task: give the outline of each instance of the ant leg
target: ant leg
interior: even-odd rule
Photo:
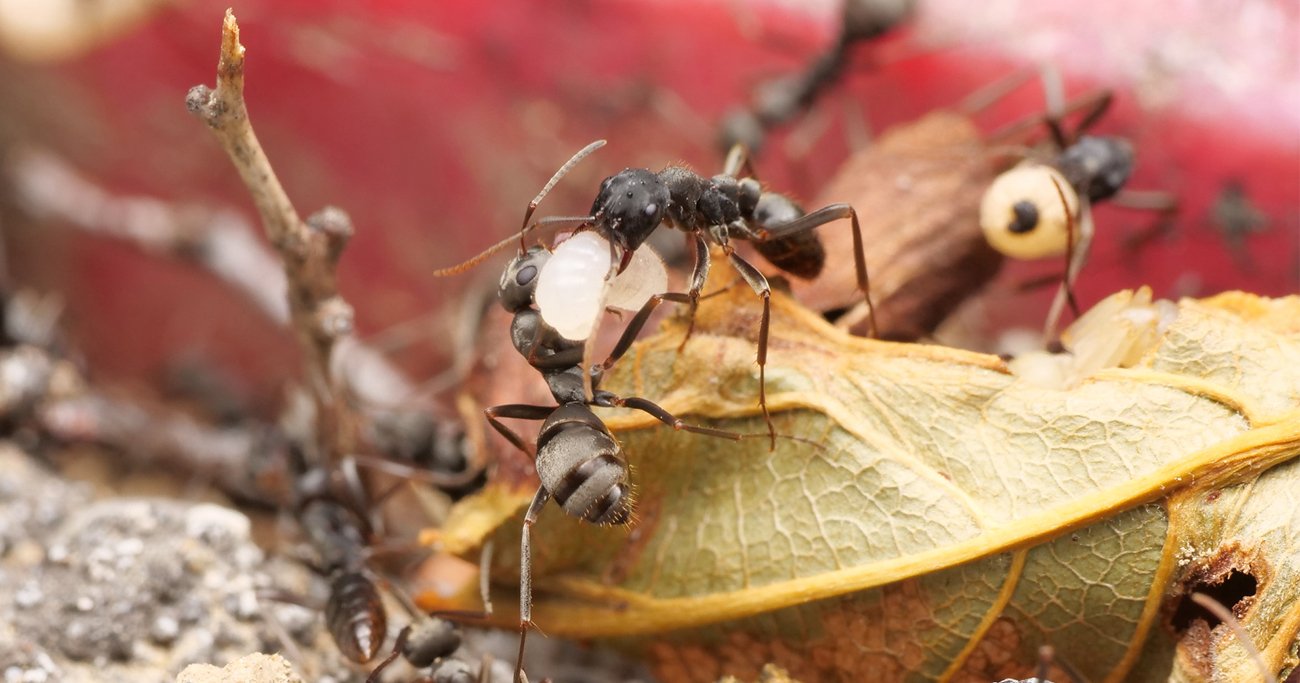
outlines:
[[[1111,205],[1131,210],[1153,212],[1155,216],[1151,225],[1127,234],[1122,241],[1122,248],[1125,255],[1131,257],[1150,242],[1169,235],[1174,227],[1174,219],[1180,210],[1177,198],[1170,193],[1161,191],[1126,190],[1122,189],[1108,200]]]
[[[504,418],[535,420],[543,420],[553,412],[555,407],[542,406],[523,404],[508,404],[485,408],[484,415],[495,430],[509,441],[513,445],[531,456],[533,453],[522,437],[497,419]]]
[[[765,371],[769,334],[771,306],[771,296],[770,285],[759,270],[734,253],[729,253],[728,257],[732,265],[762,299],[763,305],[758,342],[757,361],[759,368],[760,393],[759,404],[769,433],[771,450],[775,450],[776,434],[767,405],[765,389]]]
[[[688,291],[688,327],[685,335],[679,347],[679,353],[682,350],[694,331],[695,317],[701,293],[706,282],[711,262],[708,245],[704,238],[698,233],[691,233],[690,238],[694,243],[696,257]]]
[[[771,228],[764,229],[761,236],[765,240],[778,239],[816,228],[835,220],[849,218],[851,223],[856,274],[858,287],[863,293],[868,312],[869,336],[873,338],[878,337],[875,312],[871,296],[864,242],[858,217],[852,206],[846,203],[838,203],[823,207],[791,221]]]
[[[531,561],[531,529],[550,497],[550,493],[543,487],[539,487],[525,515],[521,536],[520,595],[520,639],[515,676],[516,683],[526,680],[523,676],[523,660],[527,632],[532,627],[531,614],[532,600]]]
[[[736,143],[731,148],[726,159],[722,173],[735,178],[746,177],[757,177],[749,156],[749,149],[742,143]]]
[[[392,651],[376,667],[366,678],[366,683],[378,683],[381,679],[382,672],[396,660],[401,654],[411,631],[411,625],[409,624],[402,628],[397,637]]]
[[[689,295],[677,293],[664,293],[654,295],[647,301],[624,330],[622,334],[606,359],[598,367],[602,373],[610,369],[626,352],[638,336],[652,313],[662,302],[667,301],[678,303],[692,303]]]
[[[1065,105],[1065,111],[1085,111],[1075,128],[1073,136],[1075,140],[1084,132],[1092,127],[1108,110],[1113,100],[1113,92],[1108,89],[1102,89],[1086,94]]]
[[[1027,67],[1016,70],[1008,75],[981,87],[969,94],[958,104],[955,110],[969,117],[973,117],[1009,95],[1012,92],[1031,80],[1038,72],[1031,67]]]
[[[1040,125],[1047,125],[1051,129],[1053,121],[1057,121],[1056,126],[1060,129],[1059,119],[1077,112],[1083,112],[1081,119],[1074,129],[1072,136],[1065,136],[1063,130],[1061,135],[1069,141],[1075,140],[1085,131],[1092,127],[1107,111],[1113,99],[1113,93],[1107,89],[1100,89],[1076,98],[1063,105],[1055,116],[1049,113],[1039,114],[1009,124],[987,136],[986,145],[1004,144],[1017,138]]]
[[[765,434],[747,434],[689,424],[647,399],[636,397],[621,397],[606,393],[597,397],[596,404],[606,407],[621,407],[642,411],[677,431],[682,431],[738,441],[748,438],[769,436]]]

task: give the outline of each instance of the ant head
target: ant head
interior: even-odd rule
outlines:
[[[1071,217],[1079,213],[1079,199],[1077,193],[1060,173],[1048,166],[1029,164],[1010,169],[996,178],[984,195],[980,210],[980,224],[986,238],[993,247],[1004,255],[1020,259],[1037,259],[1065,253],[1068,247]]]
[[[507,311],[515,313],[532,305],[538,277],[544,264],[550,259],[551,253],[541,246],[534,246],[508,263],[503,273],[498,287],[498,300]]]
[[[608,238],[627,251],[635,251],[662,221],[670,201],[669,191],[656,174],[646,169],[629,168],[602,181],[599,193],[592,206],[591,213]]]
[[[1135,160],[1132,144],[1122,138],[1107,136],[1083,136],[1059,155],[1056,165],[1074,186],[1086,189],[1089,200],[1095,202],[1111,197],[1122,189],[1133,171]]]

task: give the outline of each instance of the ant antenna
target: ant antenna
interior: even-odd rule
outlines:
[[[575,166],[592,153],[607,144],[606,140],[599,139],[584,147],[576,153],[558,169],[529,204],[526,210],[521,224],[520,241],[520,254],[527,250],[524,241],[525,227],[542,200],[565,175]]]
[[[476,266],[490,256],[500,251],[511,244],[516,238],[512,236],[506,238],[467,260],[453,266],[434,270],[432,274],[436,277],[444,277],[459,274]],[[539,227],[557,224],[580,224],[595,221],[595,216],[552,216],[543,218],[522,228],[520,232],[520,241],[523,245],[523,235]]]
[[[1055,335],[1062,305],[1067,301],[1074,316],[1079,318],[1080,310],[1073,291],[1073,284],[1082,263],[1076,263],[1076,254],[1074,217],[1060,182],[1053,176],[1049,176],[1065,211],[1067,239],[1065,254],[1065,273],[1058,294],[1053,302],[1044,331],[1045,342],[1050,343]],[[1086,244],[1079,244],[1078,254],[1086,256]]]
[[[558,169],[529,204],[525,212],[518,236],[521,255],[527,250],[525,239],[526,234],[538,227],[560,223],[587,223],[595,220],[593,216],[571,217],[547,217],[530,224],[529,221],[543,199],[563,177],[585,158],[606,144],[606,140],[600,139],[589,144],[576,153]],[[484,260],[510,244],[514,238],[510,237],[489,247],[477,255],[459,264],[433,271],[434,277],[443,277],[459,274],[476,266]]]
[[[1261,654],[1248,633],[1242,627],[1231,611],[1215,598],[1200,592],[1194,592],[1189,596],[1195,603],[1208,611],[1229,627],[1250,658],[1254,662],[1266,683],[1278,683],[1278,679],[1268,668]]]

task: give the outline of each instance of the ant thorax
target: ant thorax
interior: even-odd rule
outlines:
[[[591,230],[576,234],[558,245],[539,273],[534,299],[544,322],[568,340],[584,340],[592,334],[602,312],[608,307],[629,311],[637,311],[655,294],[663,293],[667,288],[667,273],[662,261],[647,246],[632,252],[629,264],[621,273],[615,274],[616,254],[621,248],[613,245],[604,237]]]

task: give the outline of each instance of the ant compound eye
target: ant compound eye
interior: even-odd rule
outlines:
[[[649,203],[644,208],[644,212],[647,217],[652,217],[656,214],[658,210],[658,206],[654,203]]]
[[[985,193],[980,207],[980,225],[990,245],[1006,256],[1021,259],[1037,259],[1063,254],[1070,239],[1070,224],[1079,214],[1079,196],[1060,172],[1048,166],[1033,164],[1023,164],[998,176]]]
[[[1013,207],[1014,218],[1007,228],[1011,233],[1026,233],[1032,231],[1037,225],[1039,221],[1039,217],[1037,208],[1031,201],[1023,200],[1016,203]]]
[[[551,257],[550,253],[540,247],[533,247],[529,251],[513,260],[503,272],[498,287],[498,298],[502,306],[508,311],[514,313],[531,306],[538,274]]]

